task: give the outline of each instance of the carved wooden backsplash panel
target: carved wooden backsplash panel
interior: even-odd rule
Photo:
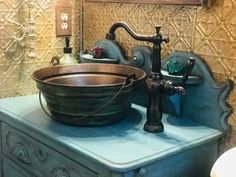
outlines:
[[[164,48],[162,52],[163,56],[164,56],[175,51],[191,51],[203,58],[210,67],[214,74],[215,78],[220,81],[229,78],[235,83],[236,81],[236,74],[235,70],[236,66],[236,0],[216,0],[211,8],[207,8],[196,6],[164,5],[133,4],[113,3],[107,3],[85,2],[83,6],[84,9],[83,14],[83,41],[84,49],[88,49],[94,44],[96,40],[104,38],[110,27],[114,23],[118,21],[126,21],[137,33],[144,34],[152,34],[155,32],[154,25],[158,24],[162,25],[161,33],[170,37],[170,43],[163,45]],[[143,44],[132,39],[126,32],[121,29],[119,29],[116,34],[117,39],[124,48],[127,55],[129,55],[130,51],[134,45]],[[233,126],[232,132],[229,143],[230,146],[236,145],[236,116],[234,112],[230,118],[230,122]],[[230,95],[229,102],[232,107],[236,110],[236,87]]]

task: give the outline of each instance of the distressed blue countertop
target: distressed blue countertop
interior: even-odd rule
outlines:
[[[164,114],[163,116],[163,120],[165,131],[162,133],[153,134],[143,131],[143,125],[146,120],[145,114],[146,110],[145,108],[137,105],[133,105],[131,110],[121,121],[114,124],[100,127],[84,127],[70,126],[59,123],[45,115],[40,106],[37,94],[26,96],[0,99],[0,118],[7,123],[13,121],[38,132],[42,136],[47,137],[48,141],[54,141],[75,152],[104,165],[109,168],[116,171],[123,171],[137,168],[142,166],[192,148],[205,143],[215,140],[223,135],[219,130],[213,129],[185,119],[178,118]]]

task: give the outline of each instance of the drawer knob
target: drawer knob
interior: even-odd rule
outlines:
[[[18,143],[14,149],[13,151],[13,155],[17,158],[18,161],[28,164],[32,163],[31,162],[27,149],[23,144],[19,143]]]
[[[141,176],[146,174],[146,169],[144,168],[140,168],[138,172],[140,174],[138,175],[142,175]]]
[[[135,172],[134,170],[134,175],[132,176],[137,177],[144,177],[144,176],[146,173],[146,169],[144,168],[141,168],[137,169]]]
[[[54,172],[52,177],[70,177],[69,173],[67,172],[68,171],[62,168],[61,168],[59,169],[58,170]]]
[[[42,151],[44,150],[38,149],[35,153],[37,158],[41,161],[46,161],[49,155],[49,153]]]

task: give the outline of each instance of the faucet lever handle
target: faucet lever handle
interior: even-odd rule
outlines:
[[[184,87],[180,86],[175,86],[174,89],[177,94],[184,95],[186,94],[186,91]]]
[[[185,71],[183,75],[182,83],[183,83],[184,85],[187,80],[194,66],[195,60],[193,57],[190,57],[188,60],[187,65]]]
[[[169,43],[170,40],[169,37],[165,37],[161,40],[164,41],[165,43]]]

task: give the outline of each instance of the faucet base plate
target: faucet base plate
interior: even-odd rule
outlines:
[[[162,122],[157,123],[153,123],[147,122],[144,124],[143,130],[144,128],[144,131],[152,133],[157,133],[165,131],[164,130],[164,126]]]

